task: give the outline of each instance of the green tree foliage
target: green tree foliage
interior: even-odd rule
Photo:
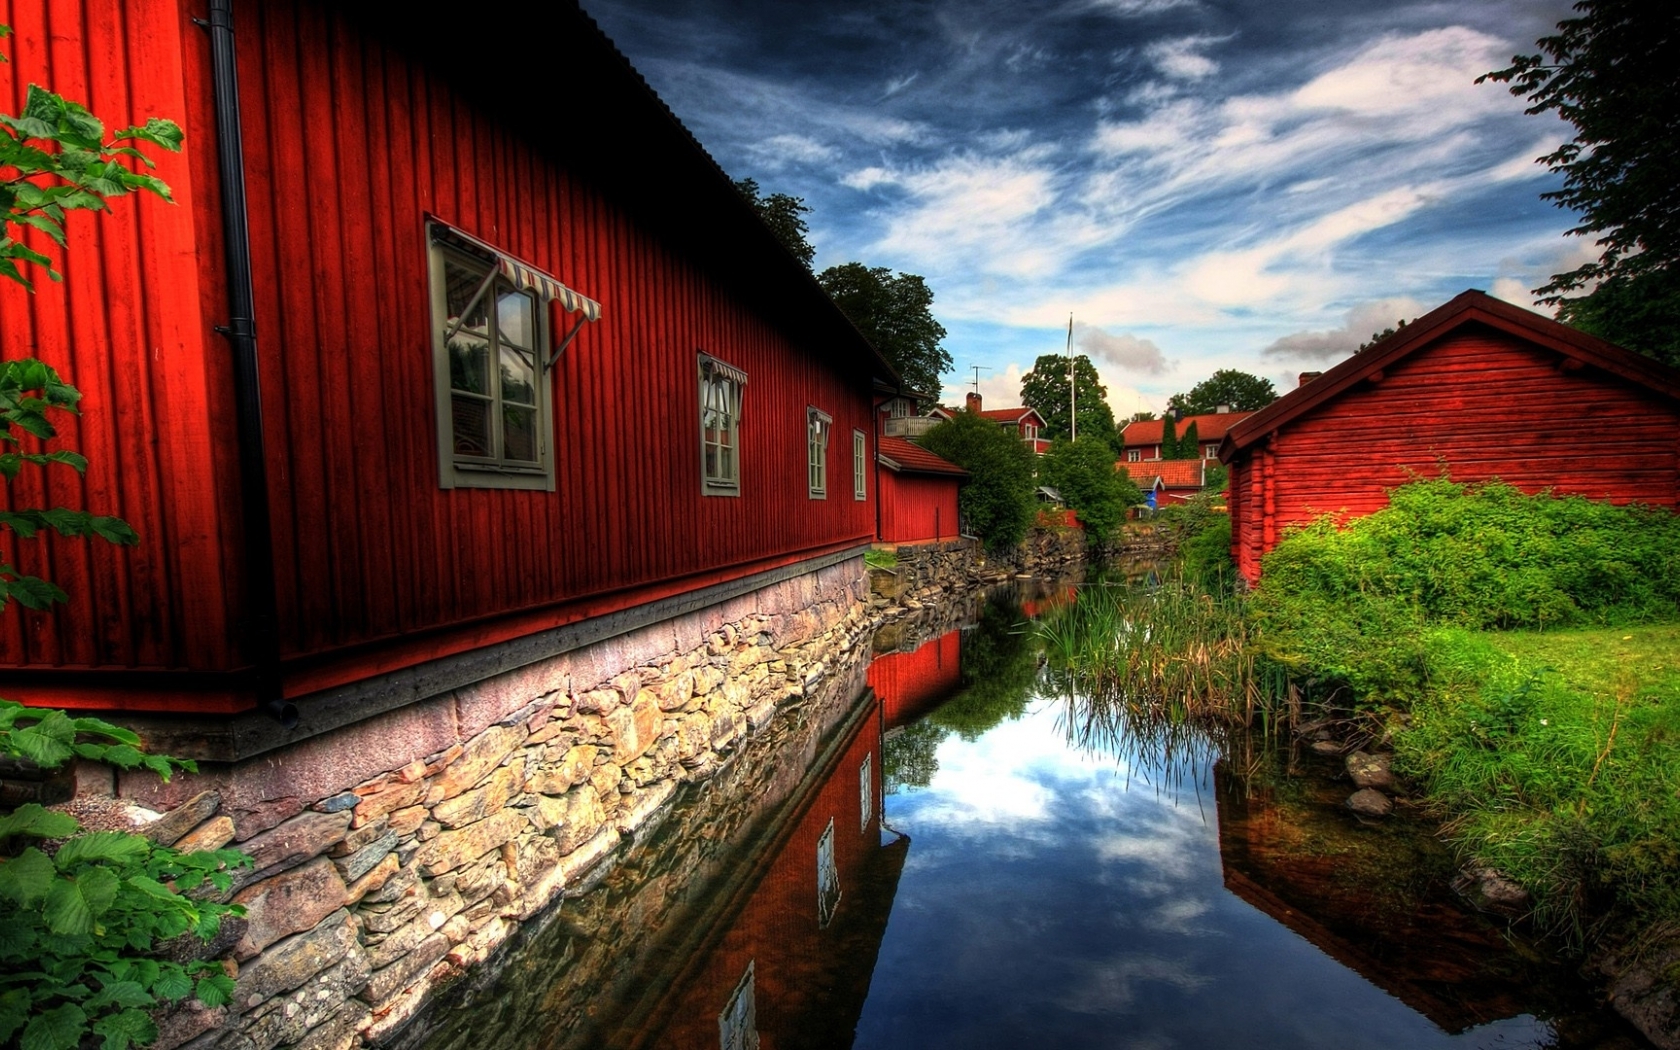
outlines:
[[[756,180],[749,178],[735,180],[734,185],[753,205],[766,224],[781,242],[809,271],[812,267],[815,249],[808,240],[809,228],[804,217],[812,211],[802,198],[780,193],[761,195],[760,188]]]
[[[1163,425],[1160,454],[1160,459],[1167,460],[1179,458],[1178,453],[1179,444],[1176,434],[1176,419],[1169,413],[1163,417]]]
[[[1120,526],[1128,506],[1143,502],[1142,494],[1135,483],[1115,469],[1115,452],[1102,438],[1081,436],[1076,442],[1061,437],[1053,442],[1048,453],[1038,462],[1041,481],[1057,490],[1084,525],[1088,541],[1094,545],[1106,542]]]
[[[1157,418],[1156,414],[1151,411],[1144,410],[1133,413],[1129,420],[1132,422],[1137,422],[1152,421]]]
[[[952,358],[940,343],[947,333],[930,312],[935,297],[921,276],[904,273],[894,274],[885,267],[870,268],[856,261],[829,268],[818,275],[818,282],[871,344],[888,360],[911,391],[937,396],[942,386],[940,376],[953,368]]]
[[[1232,369],[1217,370],[1209,379],[1194,386],[1188,394],[1174,394],[1168,401],[1168,412],[1177,411],[1180,417],[1215,413],[1221,405],[1229,406],[1231,411],[1256,411],[1271,403],[1279,395],[1270,380]]]
[[[1183,460],[1200,459],[1198,424],[1193,421],[1188,424],[1183,433],[1176,441],[1174,453],[1171,457],[1162,457]]]
[[[965,410],[917,439],[925,448],[970,472],[970,481],[962,488],[958,503],[967,529],[984,541],[987,549],[998,550],[1014,546],[1024,537],[1036,510],[1033,455],[1015,434]]]
[[[1671,274],[1680,257],[1680,155],[1674,130],[1680,127],[1680,80],[1672,74],[1677,20],[1671,5],[1620,0],[1582,0],[1574,5],[1580,15],[1558,23],[1558,32],[1536,42],[1541,53],[1513,56],[1512,65],[1479,78],[1507,84],[1511,93],[1529,101],[1529,114],[1553,113],[1576,127],[1574,138],[1537,160],[1564,177],[1563,188],[1542,193],[1542,197],[1582,218],[1567,234],[1594,237],[1599,259],[1553,277],[1535,293],[1559,308],[1559,316],[1627,346],[1672,361],[1680,357],[1680,341],[1655,346],[1650,330],[1673,332],[1680,328],[1680,285]],[[1584,297],[1569,295],[1599,286]]]
[[[1369,341],[1362,342],[1356,350],[1356,353],[1363,352],[1382,341],[1404,329],[1409,321],[1400,318],[1394,326],[1390,326],[1379,332],[1373,332]]]
[[[1046,423],[1044,436],[1053,439],[1070,437],[1070,409],[1068,361],[1064,355],[1039,355],[1032,369],[1022,377],[1021,395],[1023,404],[1036,410]],[[1116,455],[1122,449],[1112,410],[1106,400],[1106,390],[1087,354],[1074,357],[1073,375],[1077,399],[1076,406],[1079,438],[1096,437],[1105,442]]]
[[[1579,329],[1675,367],[1680,367],[1680,270],[1671,269],[1628,277],[1618,275],[1607,279],[1588,295],[1566,300],[1559,305],[1558,316]]]

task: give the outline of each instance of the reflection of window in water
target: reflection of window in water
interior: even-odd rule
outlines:
[[[756,1050],[760,1046],[756,1025],[755,984],[755,961],[749,961],[745,971],[718,1020],[720,1041],[720,1050]]]
[[[819,839],[817,851],[818,913],[820,928],[826,928],[832,920],[841,895],[834,853],[834,822],[832,816]]]
[[[872,760],[873,756],[872,752],[865,756],[859,771],[860,809],[860,830],[864,832],[868,831],[873,808],[872,773]]]

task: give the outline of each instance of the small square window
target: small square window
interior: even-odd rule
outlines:
[[[853,430],[853,451],[854,499],[860,501],[867,500],[866,480],[867,476],[867,444],[865,434],[860,430]]]
[[[1126,453],[1128,462],[1141,462],[1141,450],[1137,449],[1128,449]]]
[[[826,498],[826,462],[832,418],[826,413],[814,407],[807,408],[808,464],[808,490],[811,498]]]
[[[746,373],[702,353],[698,360],[702,457],[703,492],[713,495],[740,495],[739,426]]]

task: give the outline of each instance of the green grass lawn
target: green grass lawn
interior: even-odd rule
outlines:
[[[1665,625],[1528,632],[1435,631],[1429,637],[1430,684],[1395,743],[1402,767],[1426,786],[1429,799],[1448,820],[1448,831],[1466,853],[1517,878],[1533,892],[1539,924],[1580,944],[1599,925],[1633,932],[1680,918],[1680,624]]]

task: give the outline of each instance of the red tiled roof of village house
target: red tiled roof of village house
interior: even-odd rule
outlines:
[[[1028,407],[1018,407],[1014,408],[982,410],[979,414],[982,418],[995,422],[1018,422],[1029,414],[1038,415],[1035,409]],[[1044,422],[1041,415],[1039,417],[1040,426]]]
[[[1253,414],[1252,412],[1234,412],[1230,413],[1186,416],[1175,423],[1175,435],[1181,438],[1192,423],[1196,424],[1198,441],[1203,444],[1220,441],[1232,426]],[[1163,431],[1163,419],[1144,421],[1136,421],[1125,424],[1122,428],[1122,437],[1126,446],[1133,448],[1153,446],[1161,443]]]
[[[967,476],[966,470],[905,439],[896,437],[881,437],[878,441],[878,452],[883,464],[894,471],[902,472]]]
[[[1146,488],[1152,486],[1156,478],[1160,478],[1167,488],[1200,488],[1203,484],[1203,461],[1199,459],[1182,460],[1150,460],[1138,462],[1122,462],[1117,465],[1126,471],[1133,481]]]

